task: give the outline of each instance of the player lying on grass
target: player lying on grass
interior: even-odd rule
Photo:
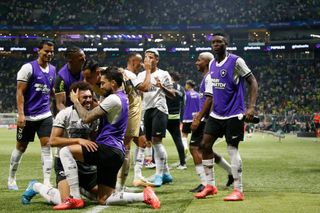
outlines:
[[[94,142],[89,141],[88,139],[95,140],[95,134],[99,125],[97,121],[87,124],[83,123],[74,107],[71,106],[59,112],[55,119],[50,139],[51,146],[58,147],[57,152],[59,152],[62,147],[73,144],[79,144],[88,150],[92,148]],[[22,196],[22,204],[29,204],[32,198],[38,193],[46,200],[51,203],[58,205],[53,208],[56,209],[60,209],[62,203],[67,207],[81,207],[85,204],[82,199],[70,199],[70,189],[58,154],[55,158],[55,167],[57,188],[49,187],[36,181],[31,181]],[[140,202],[142,201],[154,208],[160,208],[160,202],[150,187],[145,188],[143,193],[130,193],[124,192],[114,193],[104,202],[109,205],[136,202]],[[92,200],[96,200],[98,191],[97,180],[97,172],[96,167],[78,161],[77,164],[78,168],[79,184],[81,188],[81,193]],[[83,82],[79,82],[72,85],[72,90],[74,91],[79,90],[79,94],[78,99],[81,105],[88,110],[92,109],[92,91],[89,84]]]

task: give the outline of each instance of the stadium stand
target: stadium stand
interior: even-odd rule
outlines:
[[[174,19],[174,24],[234,24],[238,24],[262,22],[264,23],[275,22],[296,21],[318,19],[320,15],[320,6],[318,1],[314,0],[310,0],[304,1],[296,0],[280,1],[282,0],[267,1],[259,0],[257,1],[249,0],[244,5],[242,0],[227,0],[223,1],[215,0],[206,0],[202,1],[192,0],[153,1],[125,0],[116,1],[90,0],[73,0],[69,1],[49,0],[44,1],[28,0],[16,0],[12,1],[4,1],[0,3],[0,24],[5,25],[109,25],[171,25]]]
[[[196,50],[197,47],[209,47],[212,32],[216,25],[225,26],[230,37],[230,46],[238,47],[235,53],[242,56],[254,73],[259,83],[258,112],[262,115],[267,115],[265,124],[262,128],[277,128],[272,123],[276,122],[284,131],[290,132],[294,129],[308,131],[313,128],[311,124],[313,112],[320,112],[320,80],[319,76],[320,62],[320,39],[309,37],[314,31],[319,32],[320,2],[316,0],[290,0],[286,1],[276,0],[272,1],[250,0],[245,4],[240,0],[206,0],[202,1],[190,0],[153,1],[123,0],[118,1],[112,0],[72,0],[68,1],[52,0],[39,1],[35,0],[0,1],[0,112],[16,112],[15,92],[16,88],[16,74],[23,63],[34,59],[33,49],[40,39],[44,37],[50,37],[54,39],[58,47],[65,47],[70,44],[88,48],[97,48],[95,52],[86,51],[87,57],[95,59],[104,66],[114,65],[119,66],[125,66],[125,57],[129,47],[144,48],[156,46],[167,50],[161,52],[161,62],[158,66],[169,71],[174,70],[180,72],[182,77],[181,85],[189,78],[199,82],[201,78],[194,65],[196,58],[200,51],[208,51],[208,49]],[[64,26],[88,26],[88,31],[57,30],[53,27]],[[141,31],[137,30],[140,26],[171,26],[170,31],[158,31],[152,28]],[[59,69],[64,63],[63,52],[57,51],[53,63]],[[195,29],[180,30],[182,25],[210,26],[206,31]],[[245,51],[246,45],[250,46],[259,47],[259,51]],[[102,51],[103,47],[120,49],[116,52],[110,52]],[[13,51],[11,47],[26,47],[27,51]],[[100,31],[89,30],[101,26],[111,26]],[[126,31],[121,29],[113,30],[112,26],[125,26]],[[189,49],[181,53],[174,47],[181,47]],[[275,48],[286,48],[278,51],[273,49],[271,45],[279,45]],[[299,123],[299,127],[293,128],[294,123]],[[292,46],[297,44],[297,50]],[[282,25],[285,21],[289,25]],[[47,28],[51,30],[42,30]]]

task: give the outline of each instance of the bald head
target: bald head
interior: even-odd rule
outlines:
[[[140,70],[142,67],[142,56],[138,53],[130,53],[127,58],[127,68],[128,70],[137,74]]]

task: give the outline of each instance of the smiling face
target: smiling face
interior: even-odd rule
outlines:
[[[47,63],[51,61],[54,55],[54,47],[55,46],[51,45],[44,44],[42,48],[38,50],[39,59],[44,62]]]
[[[197,59],[196,63],[195,63],[197,67],[198,71],[203,72],[208,65],[209,61],[201,56],[200,55]]]
[[[93,101],[92,96],[92,94],[90,90],[80,90],[79,93],[79,100],[80,104],[88,110],[90,110],[92,106]]]

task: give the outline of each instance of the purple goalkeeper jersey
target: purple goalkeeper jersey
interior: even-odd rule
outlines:
[[[215,114],[222,117],[228,117],[244,113],[245,108],[244,107],[244,81],[243,77],[239,76],[239,80],[236,84],[233,79],[235,67],[238,56],[234,55],[235,54],[230,54],[228,58],[224,64],[220,67],[216,67],[216,60],[212,61],[210,68],[210,72],[213,88],[213,99],[214,105],[212,111]]]
[[[101,144],[103,144],[109,147],[120,150],[121,152],[125,153],[125,147],[123,142],[125,133],[126,131],[128,120],[128,108],[129,104],[127,96],[123,91],[119,91],[115,94],[120,98],[121,102],[122,109],[121,113],[114,124],[109,123],[109,122],[106,116],[102,118],[100,128],[101,126],[100,132],[96,140],[96,143]]]
[[[54,66],[48,63],[49,69],[48,73],[43,72],[38,64],[37,60],[36,60],[29,63],[32,65],[32,74],[28,82],[28,88],[24,95],[24,112],[26,116],[35,116],[44,114],[50,111],[50,95],[53,89],[56,76],[56,70]]]
[[[200,97],[199,93],[192,89],[190,90],[185,92],[185,105],[183,117],[183,122],[192,122],[194,114],[198,112],[199,112],[199,103]]]

